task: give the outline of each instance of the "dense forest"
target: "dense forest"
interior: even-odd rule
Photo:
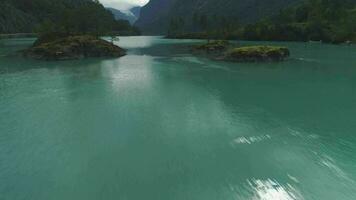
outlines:
[[[251,40],[281,40],[285,41],[289,40],[296,41],[319,41],[335,43],[339,43],[356,40],[356,16],[355,3],[347,0],[308,0],[300,5],[282,10],[279,14],[269,19],[262,20],[257,23],[251,25],[245,26],[242,33],[243,38]]]
[[[140,33],[138,29],[130,25],[129,21],[123,20],[116,20],[110,11],[104,8],[102,4],[97,0],[0,0],[0,33],[25,33],[36,32],[40,33],[57,32],[68,34],[87,34],[100,35],[107,34],[130,35],[136,35]]]
[[[141,9],[141,15],[136,24],[145,34],[165,34],[170,24],[170,20],[176,18],[182,18],[185,22],[185,28],[188,30],[196,30],[196,24],[192,23],[194,16],[206,16],[210,18],[219,18],[223,17],[232,20],[238,19],[240,23],[253,23],[264,17],[268,17],[273,15],[281,9],[300,3],[303,0],[150,0],[148,4]]]
[[[179,38],[215,38],[232,39],[290,41],[320,41],[332,43],[339,43],[352,41],[356,41],[356,12],[355,1],[349,0],[308,0],[301,3],[289,7],[285,9],[281,9],[278,13],[261,19],[253,23],[243,23],[236,17],[227,17],[223,15],[210,15],[206,13],[194,13],[190,20],[182,17],[175,17],[171,18],[168,30],[168,37]]]

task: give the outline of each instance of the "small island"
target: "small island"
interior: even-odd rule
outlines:
[[[245,47],[241,47],[232,49],[227,52],[222,58],[222,60],[232,61],[237,62],[259,62],[278,61],[282,61],[289,57],[290,53],[289,49],[285,47],[271,46],[249,46]]]
[[[226,40],[218,40],[210,41],[210,39],[207,43],[193,46],[193,53],[197,53],[205,55],[210,58],[217,60],[227,61],[234,62],[263,62],[278,61],[282,61],[289,57],[290,53],[289,49],[285,47],[273,46],[246,46],[242,47],[230,44],[230,42]]]
[[[45,37],[46,36],[41,37],[35,42],[33,46],[28,49],[24,51],[24,55],[31,58],[45,60],[64,60],[77,59],[91,57],[120,57],[126,55],[126,51],[123,49],[107,41],[94,36],[89,35],[85,35],[54,37],[53,35]]]

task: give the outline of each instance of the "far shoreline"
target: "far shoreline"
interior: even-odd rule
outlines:
[[[331,43],[319,41],[303,41],[283,40],[248,40],[240,39],[242,40],[236,39],[226,39],[227,41],[238,42],[247,42],[266,43],[270,42],[275,43],[294,43],[315,44],[331,45],[336,46],[356,46],[356,43],[346,43],[348,42],[340,43]],[[167,37],[167,35],[122,35],[116,37],[160,37],[161,39],[174,40],[190,40],[199,41],[203,42],[209,40],[205,38],[177,38]],[[14,39],[19,38],[17,39],[26,38],[34,38],[34,39],[38,38],[38,34],[34,33],[21,33],[1,34],[0,32],[0,39]],[[108,34],[104,36],[99,37],[107,40],[107,37],[111,37]],[[218,39],[212,38],[214,39],[210,39],[210,41],[218,40],[222,39]]]
[[[38,36],[38,34],[34,33],[9,33],[7,34],[0,34],[0,39],[4,39],[19,38],[37,38]]]

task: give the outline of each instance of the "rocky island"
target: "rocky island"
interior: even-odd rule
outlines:
[[[290,53],[289,49],[285,47],[273,46],[253,46],[237,47],[231,44],[226,40],[217,40],[213,41],[208,41],[207,43],[194,46],[193,49],[193,53],[202,53],[213,59],[226,61],[237,62],[259,62],[278,61],[282,61],[289,57]]]
[[[273,46],[249,46],[245,47],[241,47],[232,49],[225,53],[225,54],[222,58],[222,60],[232,61],[239,62],[255,62],[282,61],[289,57],[290,53],[289,49],[285,47]]]
[[[36,41],[32,47],[24,51],[24,55],[31,58],[43,60],[64,60],[77,59],[89,57],[120,57],[126,55],[126,51],[123,49],[109,42],[94,36],[88,35],[80,35],[78,36],[47,36],[41,37]]]

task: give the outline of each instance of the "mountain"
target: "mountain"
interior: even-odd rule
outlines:
[[[104,8],[104,6],[97,0],[0,0],[0,33],[20,33],[43,32],[52,32],[50,31],[73,33],[79,32],[84,33],[93,32],[97,33],[110,32],[127,35],[132,34],[138,34],[139,32],[136,28],[131,26],[128,21],[122,20],[115,20],[111,12]],[[137,17],[132,14],[135,21]]]
[[[0,33],[17,33],[21,32],[26,33],[31,32],[40,24],[45,21],[49,21],[55,23],[62,14],[66,11],[89,5],[95,5],[98,10],[96,11],[104,11],[100,4],[95,3],[91,0],[30,0],[0,0]]]
[[[33,21],[35,21],[34,17],[16,8],[11,4],[8,2],[2,1],[4,2],[0,2],[0,33],[11,33],[18,32],[22,33],[29,32],[34,24]]]
[[[136,6],[130,9],[130,10],[132,14],[136,16],[137,20],[140,16],[141,10],[141,6]]]
[[[192,22],[195,15],[203,15],[215,17],[224,17],[236,20],[243,24],[252,23],[262,18],[277,14],[281,9],[303,1],[304,0],[152,0],[141,9],[141,15],[135,25],[139,27],[145,34],[161,34],[166,33],[171,19],[175,18],[179,18],[186,22]],[[187,26],[193,28],[193,24],[184,23]]]
[[[169,12],[174,9],[175,5],[175,3],[180,0],[150,0],[148,4],[141,8],[141,13],[140,18],[136,21],[135,25],[140,28],[141,31],[146,34],[160,34],[165,33],[165,32],[168,28],[169,21],[172,14]]]
[[[144,32],[144,34],[165,34],[167,38],[188,39],[233,39],[275,41],[320,41],[330,43],[340,43],[356,41],[356,0],[165,0],[152,0],[149,4],[142,9],[141,17],[136,23]]]
[[[121,11],[117,9],[113,8],[106,8],[114,15],[115,19],[120,20],[118,19],[125,20],[126,20],[130,22],[130,24],[134,24],[137,20],[139,18],[140,14],[141,7],[133,7],[133,8],[127,11]]]

